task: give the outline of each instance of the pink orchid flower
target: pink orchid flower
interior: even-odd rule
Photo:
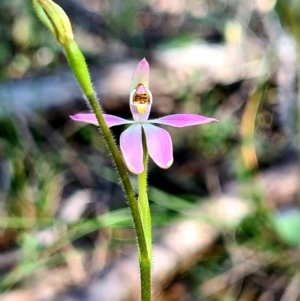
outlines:
[[[120,139],[120,148],[127,166],[130,171],[135,174],[139,174],[144,170],[143,159],[142,132],[144,132],[146,139],[146,143],[149,155],[158,166],[165,169],[170,167],[173,162],[173,151],[172,142],[169,132],[152,124],[161,124],[176,127],[183,127],[213,122],[218,120],[195,114],[174,114],[155,119],[148,120],[152,103],[152,94],[149,89],[149,65],[145,58],[139,62],[133,76],[131,87],[131,91],[129,99],[130,109],[134,120],[130,121],[113,115],[103,114],[108,127],[112,127],[118,125],[131,124],[131,126],[122,132]],[[98,125],[95,114],[78,114],[71,116],[72,120]]]

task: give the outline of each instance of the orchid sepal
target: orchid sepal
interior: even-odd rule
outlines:
[[[120,139],[120,148],[123,155],[123,158],[128,168],[131,172],[135,174],[139,174],[143,172],[144,168],[143,159],[142,133],[142,125],[138,123],[131,126],[122,132]]]
[[[146,59],[144,57],[138,64],[135,70],[133,75],[132,80],[130,87],[130,91],[131,91],[137,88],[138,85],[141,84],[147,89],[149,89],[149,82],[150,70],[149,65]]]
[[[165,130],[149,123],[143,123],[143,129],[145,133],[146,138],[146,142],[149,155],[156,164],[160,167],[164,169],[168,168],[172,165],[173,161],[173,150],[172,141],[169,133]]]
[[[190,126],[204,124],[214,122],[218,122],[218,120],[213,118],[207,117],[202,115],[194,114],[171,114],[173,115],[168,115],[160,118],[149,120],[147,121],[150,123],[158,124],[167,125],[180,128]]]
[[[114,126],[126,124],[131,124],[135,122],[133,121],[127,120],[114,115],[107,114],[103,114],[103,116],[108,127],[112,127]],[[72,120],[82,122],[91,124],[98,125],[98,122],[96,118],[95,114],[91,113],[78,113],[80,114],[71,115],[70,117]]]

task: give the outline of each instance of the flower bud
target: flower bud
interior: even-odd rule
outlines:
[[[71,25],[68,17],[61,7],[59,6],[51,0],[33,0],[33,5],[36,11],[38,16],[42,22],[50,31],[53,35],[56,40],[63,48],[69,64],[71,68],[73,73],[77,80],[80,87],[87,98],[88,98],[95,94],[93,88],[91,80],[84,57],[81,51],[75,41],[74,38]]]
[[[63,46],[65,46],[71,42],[72,42],[74,38],[72,28],[68,17],[61,7],[59,6],[51,0],[33,0],[33,5],[39,18],[44,25],[48,28],[55,38],[57,42]]]

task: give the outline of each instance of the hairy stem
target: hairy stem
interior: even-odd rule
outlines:
[[[152,246],[151,223],[151,217],[149,203],[147,193],[147,174],[148,156],[145,137],[144,131],[142,134],[143,150],[143,157],[144,169],[142,173],[138,175],[138,192],[139,196],[138,199],[138,206],[140,213],[141,218],[144,231],[147,248],[147,254],[139,247],[139,257],[141,273],[141,287],[142,301],[151,301],[151,274],[152,252]]]

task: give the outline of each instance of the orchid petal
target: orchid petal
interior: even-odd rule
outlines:
[[[148,123],[144,123],[143,126],[146,138],[147,147],[149,155],[158,166],[162,168],[168,168],[172,165],[173,161],[173,152],[172,141],[169,133],[165,130],[156,126],[152,125]]]
[[[108,127],[117,126],[115,125],[129,124],[134,122],[132,121],[126,120],[122,118],[113,115],[107,114],[103,114],[103,116]],[[76,121],[98,125],[98,122],[96,117],[95,114],[91,113],[87,113],[89,114],[76,114],[69,117],[75,121]]]
[[[132,173],[137,174],[141,173],[144,169],[143,160],[142,134],[142,128],[141,124],[134,124],[127,129],[121,134],[120,141],[120,148],[122,152],[125,162],[128,168]]]
[[[149,120],[150,123],[154,123],[167,125],[175,127],[183,127],[195,125],[204,124],[218,121],[217,119],[211,118],[204,116],[196,114],[175,114],[171,115],[168,115],[157,119]]]
[[[141,84],[147,89],[149,88],[149,76],[150,70],[149,65],[146,59],[144,57],[138,64],[134,72],[130,88],[130,92],[131,91],[137,88],[138,85]]]

